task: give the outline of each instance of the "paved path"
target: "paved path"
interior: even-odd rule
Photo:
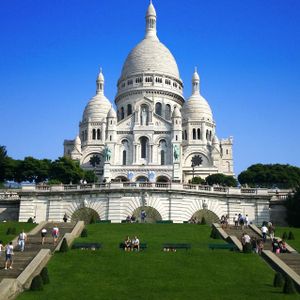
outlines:
[[[5,256],[4,252],[0,258],[0,281],[5,278],[17,278],[26,267],[29,264],[39,251],[41,249],[50,249],[52,253],[56,247],[53,243],[53,240],[51,234],[52,229],[54,224],[52,223],[48,223],[44,226],[47,230],[47,234],[44,245],[41,245],[41,233],[39,232],[34,235],[28,235],[28,240],[25,246],[24,252],[22,252],[18,249],[18,245],[14,250],[13,263],[13,269],[6,270],[4,269],[5,261]],[[58,242],[61,240],[65,233],[71,232],[75,224],[73,223],[55,223],[59,227],[60,231],[60,236]]]

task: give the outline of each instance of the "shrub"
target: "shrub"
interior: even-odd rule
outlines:
[[[33,218],[31,216],[27,221],[27,223],[33,223]]]
[[[40,275],[42,279],[43,283],[44,284],[48,284],[50,283],[48,271],[47,267],[44,267],[41,271]]]
[[[86,228],[84,228],[81,233],[81,237],[87,237],[88,236],[88,232]]]
[[[288,235],[288,240],[295,240],[295,238],[293,232],[290,231]]]
[[[41,275],[38,275],[34,277],[32,281],[30,289],[33,291],[39,291],[43,290],[43,281]]]
[[[8,229],[7,227],[6,235],[11,235],[11,232],[12,228],[10,226]]]
[[[16,228],[14,227],[12,228],[11,229],[11,233],[12,235],[16,235]]]
[[[245,243],[247,244],[243,245],[243,252],[246,253],[252,253],[252,247],[251,243]]]
[[[282,236],[282,240],[287,240],[288,235],[287,234],[285,231]]]
[[[284,279],[281,273],[279,272],[277,272],[274,277],[273,286],[276,287],[282,287],[284,283]]]
[[[283,289],[283,293],[288,294],[295,294],[296,292],[296,290],[293,282],[291,278],[286,276],[285,281]]]
[[[90,224],[92,224],[96,223],[96,217],[93,215],[92,215],[90,220]]]
[[[68,252],[69,251],[69,247],[65,238],[64,238],[61,244],[60,251],[61,252]]]
[[[219,233],[216,228],[213,227],[211,231],[210,237],[214,239],[219,239],[220,237]]]
[[[205,217],[203,217],[200,224],[202,225],[206,225],[207,223]]]

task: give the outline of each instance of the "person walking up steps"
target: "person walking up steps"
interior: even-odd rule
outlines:
[[[5,261],[5,270],[10,269],[12,269],[13,259],[13,253],[14,255],[13,250],[14,248],[11,241],[7,246],[6,244],[5,252],[6,256]]]
[[[27,236],[25,232],[24,231],[23,229],[22,231],[19,235],[18,240],[18,244],[20,248],[21,252],[23,252],[25,248],[25,243],[27,240]]]
[[[55,225],[52,230],[53,244],[56,245],[59,235],[59,227],[58,229],[57,225]]]
[[[41,244],[44,245],[46,234],[47,236],[47,229],[45,228],[44,227],[41,231],[41,236],[42,240],[41,238]]]

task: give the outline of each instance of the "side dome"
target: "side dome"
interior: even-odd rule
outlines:
[[[194,96],[196,95],[192,95],[184,105],[183,108],[183,115],[185,119],[202,120],[200,119],[208,120],[212,122],[213,122],[213,117],[211,109],[208,103],[205,98],[204,98],[200,95]]]
[[[210,107],[208,103],[204,97],[200,94],[200,78],[198,74],[197,70],[196,68],[192,78],[192,85],[193,91],[191,97],[185,103],[183,107],[183,115],[185,119],[194,120],[204,120],[208,121],[213,122],[213,115]]]
[[[108,118],[116,118],[117,116],[116,112],[112,106],[111,107],[107,115]]]
[[[152,73],[159,72],[157,73],[168,75],[180,79],[178,67],[174,57],[171,53],[168,48],[157,39],[145,38],[136,47],[132,49],[127,58],[123,66],[121,74],[121,79],[137,74],[145,73],[149,72]]]
[[[110,102],[104,95],[98,94],[91,99],[86,106],[84,111],[83,114],[83,119],[82,117],[83,122],[87,122],[90,118],[93,121],[101,121],[102,119],[106,119],[108,113],[111,107],[112,106]]]

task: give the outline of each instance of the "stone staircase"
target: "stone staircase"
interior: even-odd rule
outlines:
[[[261,236],[254,231],[249,227],[246,228],[246,226],[242,231],[241,227],[236,228],[235,226],[229,226],[228,224],[227,228],[224,228],[224,230],[228,235],[235,236],[240,240],[244,231],[246,233],[251,237],[255,237],[258,239],[262,239]],[[272,251],[272,244],[270,239],[268,238],[264,244],[264,250],[268,250]]]
[[[298,275],[295,275],[300,277],[300,254],[297,252],[293,250],[295,252],[287,253],[283,253],[277,254],[273,253],[276,257],[284,263],[282,268],[284,272],[285,270],[284,264],[297,274]],[[235,236],[239,239],[241,238],[243,232],[245,232],[251,237],[255,237],[259,239],[261,239],[261,237],[257,232],[253,230],[249,227],[243,230],[239,227],[240,228],[236,228],[233,226],[229,226],[226,228],[224,228],[224,230],[228,235]],[[272,252],[272,243],[270,239],[271,238],[268,238],[264,245],[264,250],[268,250]]]
[[[25,243],[25,248],[24,253],[20,251],[18,246],[14,246],[13,269],[6,270],[4,269],[5,261],[5,255],[3,252],[0,258],[0,281],[5,278],[17,278],[22,272],[26,267],[33,259],[41,249],[50,249],[53,253],[57,245],[53,245],[53,240],[51,234],[52,229],[54,225],[58,225],[60,232],[60,236],[57,243],[62,239],[65,233],[71,232],[75,225],[74,223],[48,223],[44,226],[47,230],[47,234],[44,245],[41,245],[41,235],[40,231],[33,235],[28,234],[28,240],[26,244]]]

